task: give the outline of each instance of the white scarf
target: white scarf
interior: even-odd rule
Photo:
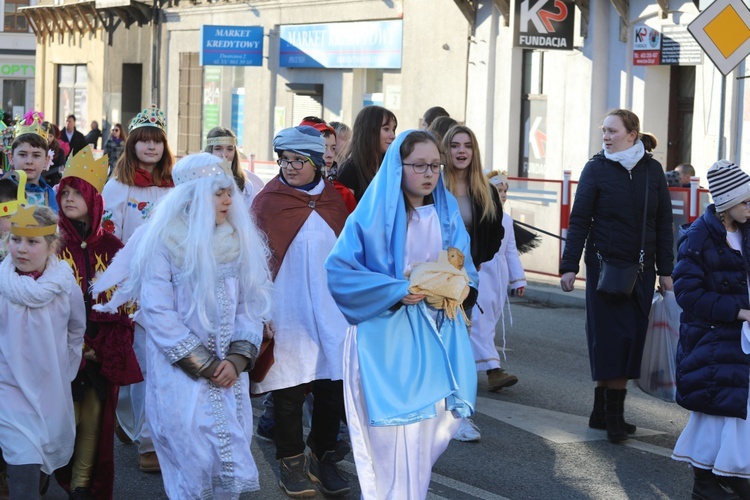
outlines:
[[[217,264],[224,264],[232,261],[238,258],[240,253],[240,244],[238,235],[233,226],[228,223],[224,223],[215,227],[212,239],[212,252],[216,259]],[[185,251],[184,247],[178,243],[185,240],[188,230],[187,224],[182,219],[178,218],[164,233],[164,241],[178,268],[182,268],[184,263]]]
[[[0,294],[6,299],[13,303],[31,308],[40,308],[46,306],[59,294],[69,294],[72,286],[76,284],[71,267],[64,261],[59,260],[54,256],[50,256],[43,274],[36,281],[30,276],[22,276],[17,273],[10,257],[5,259],[0,266]]]
[[[644,155],[645,151],[642,141],[638,138],[632,147],[620,152],[612,153],[607,153],[605,148],[604,153],[606,158],[613,161],[618,162],[629,171],[632,170]]]

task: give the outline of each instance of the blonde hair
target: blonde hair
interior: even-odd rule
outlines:
[[[482,170],[482,165],[478,142],[475,135],[471,129],[462,125],[455,125],[448,130],[443,139],[443,147],[445,151],[446,165],[444,172],[444,176],[446,187],[456,197],[458,192],[457,186],[458,180],[456,169],[452,163],[451,143],[457,134],[464,133],[469,136],[472,146],[472,158],[468,170],[468,194],[473,203],[477,203],[481,209],[481,213],[476,215],[493,223],[497,218],[497,209],[490,191],[491,187]]]
[[[244,190],[247,178],[242,168],[240,168],[239,161],[239,151],[237,150],[236,141],[237,137],[232,130],[222,127],[214,127],[207,133],[207,139],[219,137],[229,137],[235,140],[235,153],[231,163],[231,167],[234,179],[240,192]],[[205,152],[213,154],[213,146],[208,145],[204,150]]]

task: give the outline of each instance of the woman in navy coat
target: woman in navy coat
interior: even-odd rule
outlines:
[[[750,223],[750,177],[735,165],[725,160],[719,160],[708,171],[709,189],[715,204],[709,206],[701,217],[688,226],[683,226],[674,276],[677,301],[683,309],[677,358],[677,403],[691,411],[689,422],[676,443],[672,458],[690,463],[695,475],[693,498],[725,499],[734,498],[750,499],[750,446],[750,424],[748,420],[748,384],[750,380],[750,302],[748,290],[748,273],[750,269]],[[737,496],[730,494],[722,488],[721,484],[731,488]]]
[[[659,274],[659,286],[662,291],[672,290],[673,246],[671,200],[662,167],[648,152],[657,143],[653,136],[640,133],[639,118],[631,111],[620,109],[610,112],[602,122],[603,150],[588,162],[581,174],[571,215],[567,241],[560,267],[561,289],[572,292],[582,252],[586,243],[586,330],[592,377],[596,383],[594,405],[589,422],[591,428],[606,429],[609,442],[621,442],[637,430],[623,419],[627,380],[640,378],[641,361],[655,281],[655,273]],[[600,258],[621,265],[638,264],[641,247],[646,192],[648,192],[644,250],[642,271],[629,299],[618,302],[597,295],[596,286],[600,271]]]

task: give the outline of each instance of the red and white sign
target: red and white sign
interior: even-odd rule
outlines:
[[[633,38],[633,65],[660,65],[661,36],[658,30],[644,25],[638,25],[634,27]]]

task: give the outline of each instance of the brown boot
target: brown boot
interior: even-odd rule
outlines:
[[[159,461],[156,452],[147,452],[139,455],[139,467],[141,471],[149,473],[161,472]]]
[[[518,378],[514,375],[506,373],[505,371],[499,368],[495,368],[487,371],[489,389],[491,392],[495,392],[507,387],[510,387],[514,385],[518,382]]]

